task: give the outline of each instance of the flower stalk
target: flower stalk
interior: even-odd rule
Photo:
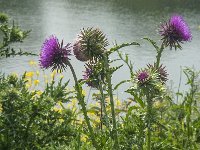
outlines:
[[[103,92],[102,84],[101,80],[99,84],[99,89],[101,96],[101,106],[103,110],[104,113],[106,126],[109,127],[109,122],[108,115],[106,109],[105,100],[105,96]]]
[[[108,85],[108,92],[110,99],[111,112],[112,116],[113,132],[112,131],[111,135],[114,140],[114,148],[118,148],[117,149],[119,148],[118,141],[117,127],[116,123],[115,112],[114,104],[113,93],[111,81],[111,75],[109,65],[108,58],[107,54],[102,55],[104,56],[104,60],[106,72],[106,77]]]
[[[75,83],[75,88],[77,92],[77,99],[78,99],[80,104],[82,108],[83,113],[86,123],[88,127],[88,128],[91,138],[93,145],[96,149],[99,149],[99,147],[95,139],[95,137],[94,132],[90,123],[90,120],[87,114],[86,104],[85,104],[82,93],[82,89],[79,85],[74,69],[70,62],[68,61],[67,65],[68,65],[72,73]]]
[[[157,59],[156,62],[156,69],[158,69],[160,64],[160,60],[162,55],[162,53],[164,49],[164,45],[162,44],[160,48],[158,49],[156,59]]]
[[[146,113],[147,121],[147,150],[151,150],[151,124],[152,112],[151,114],[152,110],[152,101],[149,95],[149,93],[147,93],[146,97],[147,95],[147,115]]]

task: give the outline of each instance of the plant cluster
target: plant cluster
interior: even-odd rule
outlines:
[[[5,14],[0,12],[0,34],[2,39],[0,45],[0,57],[8,57],[15,56],[20,55],[18,56],[27,55],[37,55],[29,52],[25,52],[20,49],[21,50],[16,51],[11,45],[15,43],[19,43],[23,42],[25,38],[29,35],[30,31],[24,31],[17,25],[13,22],[11,26],[9,22],[9,17]]]
[[[183,150],[195,150],[200,149],[200,105],[199,72],[193,70],[189,68],[184,69],[184,73],[187,78],[187,85],[191,88],[185,93],[174,93],[167,88],[166,83],[168,79],[168,74],[165,66],[160,63],[162,52],[168,47],[175,50],[180,49],[182,43],[190,41],[192,37],[189,27],[182,17],[178,15],[173,15],[168,22],[161,25],[160,29],[161,41],[160,45],[148,37],[143,39],[152,44],[156,51],[156,61],[137,71],[133,70],[133,64],[129,59],[128,55],[123,56],[119,49],[129,46],[140,46],[138,42],[125,43],[108,48],[109,43],[105,35],[100,29],[94,28],[90,28],[82,29],[75,42],[64,44],[64,41],[59,42],[58,38],[53,35],[46,39],[41,48],[39,62],[39,66],[43,69],[52,68],[51,81],[47,80],[47,76],[44,76],[45,82],[45,88],[38,90],[36,88],[40,83],[39,79],[40,71],[32,72],[26,72],[21,78],[15,75],[3,76],[0,77],[0,115],[0,149],[85,149],[110,150],[114,149],[131,150]],[[116,70],[120,69],[123,65],[127,65],[130,73],[130,79],[121,81],[115,85],[112,82],[112,77]],[[85,69],[82,80],[77,78],[74,66],[71,62],[71,58],[73,55],[79,60],[85,63]],[[123,101],[119,100],[115,93],[120,85],[128,82],[131,86],[125,90],[131,97]],[[72,90],[67,89],[69,81],[63,83],[64,73],[66,69],[70,70],[73,76],[74,82],[74,86]],[[84,84],[96,90],[87,101],[87,94],[83,89]],[[117,52],[119,59],[111,60],[110,55]],[[121,60],[124,64],[117,66],[113,66],[113,62]],[[60,78],[56,85],[55,78]],[[36,62],[30,61],[31,66]]]

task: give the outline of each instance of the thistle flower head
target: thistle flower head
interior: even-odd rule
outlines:
[[[173,48],[176,48],[174,49],[181,48],[180,42],[181,43],[186,42],[191,40],[192,38],[192,36],[189,28],[187,24],[181,16],[177,15],[173,15],[168,22],[165,23],[161,25],[159,33],[164,38],[162,38],[164,46],[169,46],[171,50]]]
[[[100,29],[86,28],[88,29],[83,29],[80,34],[79,34],[77,39],[73,47],[74,54],[78,60],[83,61],[89,61],[87,60],[93,61],[97,61],[97,60],[102,58],[105,51],[106,50],[105,47],[108,46],[108,42],[105,36],[102,31],[98,30]]]
[[[97,87],[98,82],[93,79],[94,73],[94,71],[93,71],[91,66],[85,66],[86,71],[85,69],[83,76],[83,79],[86,80],[86,84],[91,87]]]
[[[73,50],[74,54],[78,60],[83,61],[87,61],[89,59],[85,53],[81,50],[82,48],[81,43],[78,38],[77,40],[73,46]]]
[[[42,46],[40,56],[40,60],[39,60],[41,68],[47,69],[52,67],[52,70],[58,70],[62,71],[67,68],[67,63],[71,54],[70,48],[70,44],[69,43],[65,46],[63,48],[63,40],[60,44],[57,38],[57,37],[52,35],[47,39],[45,41]]]
[[[137,79],[140,84],[142,84],[146,82],[148,80],[149,76],[148,72],[145,70],[141,70],[143,71],[139,71],[136,76],[137,76]]]
[[[92,69],[87,67],[85,67],[86,71],[85,69],[83,77],[84,80],[88,80],[92,74]]]
[[[166,67],[161,64],[158,68],[157,70],[156,68],[156,64],[154,63],[153,65],[149,64],[147,66],[149,69],[154,70],[158,73],[158,77],[162,83],[165,83],[168,79],[167,78],[168,74],[166,70]]]
[[[86,63],[85,68],[86,70],[84,71],[83,78],[86,82],[87,85],[94,88],[99,88],[99,86],[100,82],[105,84],[105,71],[103,67],[102,68],[102,63],[97,63],[93,64],[89,63]]]
[[[134,83],[132,87],[128,90],[126,91],[129,93],[138,92],[138,91],[146,95],[148,92],[152,98],[158,96],[156,95],[160,95],[165,89],[164,84],[160,81],[159,77],[159,73],[158,75],[157,70],[150,68],[143,68],[145,69],[141,69],[134,74]]]

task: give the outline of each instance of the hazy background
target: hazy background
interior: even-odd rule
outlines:
[[[191,29],[193,36],[192,42],[183,45],[183,50],[173,51],[166,49],[163,54],[161,61],[167,68],[169,75],[169,79],[168,85],[171,84],[170,80],[173,80],[175,90],[178,85],[180,74],[180,66],[186,66],[190,67],[194,66],[196,69],[200,69],[200,4],[199,0],[0,0],[0,11],[8,14],[23,28],[28,30],[31,29],[32,31],[29,37],[25,41],[25,42],[19,45],[23,50],[39,54],[41,46],[45,38],[53,34],[57,36],[60,40],[64,39],[65,43],[69,42],[73,42],[76,36],[83,27],[99,27],[107,36],[111,47],[116,40],[118,44],[125,42],[137,41],[142,43],[141,47],[130,47],[122,49],[123,52],[129,54],[130,58],[134,64],[134,69],[136,70],[141,67],[145,67],[146,63],[154,63],[156,54],[152,46],[144,42],[141,42],[141,38],[147,36],[159,41],[160,37],[156,31],[160,24],[162,22],[168,19],[172,14],[177,13],[183,16],[189,25]],[[7,73],[15,72],[21,74],[25,71],[31,70],[31,69],[27,61],[32,60],[38,61],[38,57],[30,57],[25,56],[6,59],[0,59],[0,71]],[[114,74],[113,81],[115,84],[121,80],[129,78],[129,74],[127,68],[125,67]],[[80,79],[82,76],[82,71],[84,70],[83,63],[76,61],[72,56],[72,62]],[[71,74],[69,71],[65,73],[65,80],[71,78]],[[121,97],[124,93],[120,92],[125,89],[128,85],[123,85],[119,91]],[[185,89],[184,83],[182,84],[181,89]],[[114,59],[117,56],[113,55]],[[182,82],[185,80],[184,77]]]

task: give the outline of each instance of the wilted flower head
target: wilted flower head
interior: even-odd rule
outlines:
[[[87,85],[94,88],[98,88],[100,83],[100,82],[105,83],[105,71],[103,67],[102,69],[102,63],[90,64],[92,63],[86,63],[85,68],[86,70],[84,71],[83,78],[85,80]]]
[[[92,74],[92,69],[87,67],[85,67],[86,71],[85,69],[83,77],[84,80],[88,80],[89,78]]]
[[[100,29],[86,28],[88,29],[83,29],[80,34],[79,34],[75,43],[73,47],[74,54],[78,60],[82,61],[86,61],[90,60],[91,61],[95,61],[98,59],[102,58],[104,51],[106,50],[105,47],[108,46],[108,42],[105,36],[102,31],[98,30]]]
[[[91,87],[96,87],[97,85],[97,80],[96,82],[93,78],[94,74],[94,71],[93,71],[91,66],[85,66],[86,71],[85,69],[83,76],[83,79],[86,80],[86,84]]]
[[[168,74],[166,70],[166,67],[162,65],[159,66],[157,70],[156,68],[156,64],[154,62],[154,65],[149,64],[147,65],[149,69],[155,70],[158,74],[158,77],[162,83],[165,83],[168,79],[167,78]]]
[[[137,74],[137,78],[139,83],[143,84],[144,83],[148,80],[149,76],[148,72],[145,70],[141,71],[140,70]]]
[[[57,38],[57,37],[52,35],[47,39],[45,41],[42,46],[40,56],[40,61],[39,59],[40,65],[41,67],[46,69],[52,67],[52,70],[57,70],[64,71],[62,70],[66,69],[68,60],[69,60],[69,55],[71,55],[70,46],[69,42],[66,46],[63,47],[63,40],[60,44]]]
[[[86,57],[88,56],[84,54],[85,53],[81,51],[83,50],[81,50],[82,48],[81,43],[78,38],[76,42],[73,46],[73,50],[74,54],[78,60],[82,61],[86,61],[90,58]]]
[[[180,48],[181,48],[180,43],[184,42],[185,41],[190,41],[192,38],[192,36],[189,28],[187,24],[181,16],[177,15],[173,15],[167,23],[162,24],[159,32],[160,34],[163,38],[162,38],[164,46],[169,46],[171,50],[174,46],[175,49]]]

